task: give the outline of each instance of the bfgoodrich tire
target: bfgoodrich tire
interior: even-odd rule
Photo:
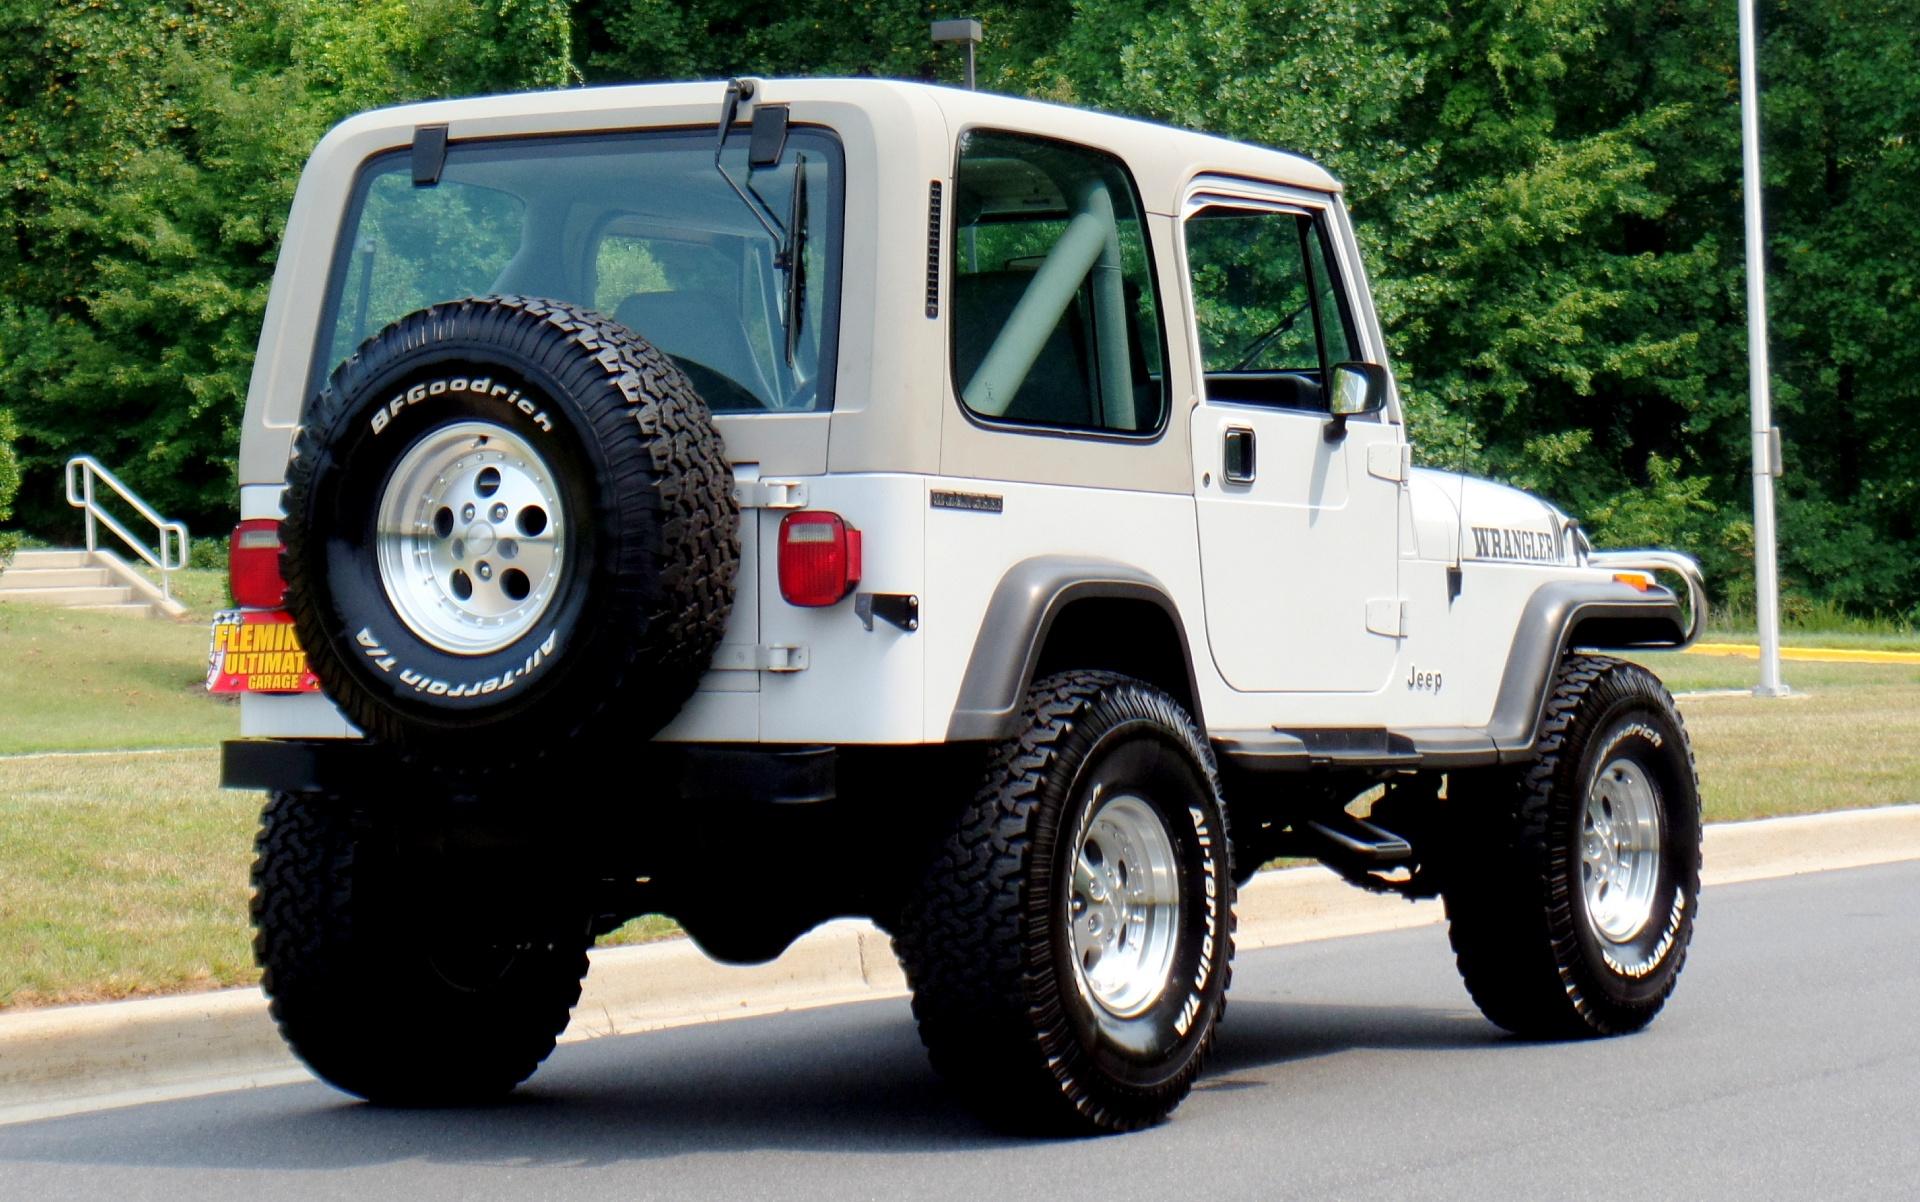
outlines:
[[[314,401],[295,445],[282,530],[288,608],[324,689],[362,731],[454,770],[493,771],[534,758],[617,718],[624,737],[645,737],[666,723],[688,699],[727,625],[738,555],[738,518],[730,469],[706,407],[672,360],[606,317],[556,301],[494,296],[437,305],[403,318],[361,346]]]
[[[1579,1038],[1632,1032],[1651,1022],[1671,995],[1684,964],[1698,907],[1701,831],[1697,779],[1684,725],[1667,691],[1644,667],[1603,657],[1574,655],[1564,662],[1550,694],[1537,762],[1520,772],[1456,776],[1449,785],[1448,808],[1459,836],[1444,887],[1451,939],[1466,987],[1488,1019],[1516,1034],[1534,1038]]]
[[[501,892],[420,852],[410,851],[376,827],[355,821],[340,800],[274,793],[263,811],[253,871],[254,948],[273,1015],[288,1045],[318,1076],[345,1091],[381,1103],[408,1105],[472,1104],[498,1098],[526,1078],[552,1050],[579,996],[589,940],[588,906],[568,903],[564,889],[541,890],[538,906],[507,910]]]
[[[1137,680],[1101,672],[1069,672],[1042,679],[1029,691],[1021,734],[998,748],[973,803],[962,814],[902,916],[894,941],[908,976],[921,1035],[937,1068],[988,1121],[1022,1131],[1095,1133],[1134,1129],[1164,1118],[1189,1092],[1212,1040],[1230,976],[1233,885],[1225,820],[1212,754],[1190,716],[1168,694]]]

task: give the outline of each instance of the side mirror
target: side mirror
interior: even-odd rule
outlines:
[[[1329,395],[1329,411],[1331,418],[1325,432],[1326,441],[1337,441],[1345,437],[1347,418],[1378,411],[1385,406],[1388,387],[1388,376],[1384,366],[1356,361],[1339,363],[1331,369],[1331,387]]]
[[[1385,405],[1388,383],[1388,376],[1383,366],[1361,362],[1343,362],[1332,367],[1333,385],[1330,401],[1330,411],[1334,416],[1343,418],[1377,411]]]

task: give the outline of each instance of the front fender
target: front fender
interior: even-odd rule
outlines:
[[[1571,648],[1615,649],[1683,647],[1692,639],[1705,615],[1704,591],[1694,591],[1694,613],[1685,613],[1676,594],[1659,585],[1644,591],[1614,580],[1561,580],[1542,585],[1529,599],[1516,630],[1488,732],[1504,762],[1532,756],[1554,675],[1564,654]],[[1690,591],[1698,584],[1697,568],[1689,581]]]

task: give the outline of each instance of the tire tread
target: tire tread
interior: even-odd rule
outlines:
[[[739,560],[739,512],[730,464],[706,405],[672,359],[612,318],[566,301],[493,294],[438,304],[401,318],[367,341],[339,366],[311,403],[293,448],[282,533],[286,603],[322,688],[358,729],[442,770],[456,770],[459,757],[442,755],[445,746],[490,743],[486,771],[501,770],[503,741],[475,731],[487,725],[470,713],[428,724],[361,683],[313,573],[320,534],[292,516],[306,514],[318,479],[340,462],[331,449],[363,414],[366,388],[398,359],[432,345],[470,344],[533,362],[582,403],[582,417],[608,461],[597,502],[620,515],[621,540],[611,573],[613,618],[596,631],[594,685],[543,708],[540,737],[511,740],[532,763],[604,727],[643,738],[667,723],[689,699],[727,628]]]
[[[1535,760],[1518,770],[1503,770],[1479,779],[1492,785],[1468,797],[1449,797],[1460,834],[1445,894],[1451,943],[1459,972],[1476,1005],[1494,1024],[1527,1038],[1570,1039],[1619,1034],[1644,1027],[1658,1013],[1676,986],[1694,924],[1689,914],[1657,997],[1632,1007],[1604,997],[1584,966],[1573,900],[1561,883],[1567,869],[1558,858],[1572,854],[1554,838],[1555,791],[1566,789],[1583,749],[1576,726],[1589,720],[1600,699],[1633,694],[1671,720],[1686,750],[1687,781],[1697,814],[1697,770],[1682,718],[1664,686],[1641,666],[1598,654],[1565,656],[1545,704]],[[1696,839],[1685,888],[1697,913],[1699,853]]]
[[[1021,732],[995,749],[978,792],[955,823],[898,924],[893,941],[908,978],[921,1037],[937,1070],[983,1115],[1010,1128],[1027,1131],[1106,1132],[1137,1129],[1161,1119],[1186,1096],[1210,1051],[1231,971],[1233,918],[1227,897],[1221,999],[1196,1051],[1177,1075],[1151,1091],[1120,1091],[1097,1082],[1083,1064],[1052,974],[1033,970],[1048,959],[1050,889],[1025,887],[1037,866],[1036,847],[1053,843],[1059,817],[1038,801],[1072,734],[1100,708],[1131,704],[1182,735],[1218,797],[1218,773],[1205,740],[1179,704],[1160,690],[1109,671],[1067,671],[1036,681],[1026,699]],[[1221,807],[1221,855],[1231,855]],[[1231,890],[1231,864],[1222,881]]]

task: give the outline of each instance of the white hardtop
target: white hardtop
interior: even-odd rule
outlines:
[[[949,130],[925,129],[924,134],[942,142],[974,126],[1007,129],[1090,144],[1119,153],[1132,163],[1148,211],[1176,214],[1186,182],[1200,173],[1241,174],[1319,191],[1340,191],[1340,182],[1320,165],[1303,156],[1153,122],[1047,102],[918,82],[849,78],[754,79],[755,96],[741,107],[744,115],[756,104],[812,105],[835,102],[870,109],[933,102]],[[716,122],[727,82],[703,82],[621,85],[508,94],[410,104],[369,111],[343,121],[320,146],[379,130],[406,134],[393,144],[405,144],[415,126],[448,124],[450,138]],[[635,110],[654,110],[637,122]]]
[[[915,311],[922,284],[917,256],[899,252],[924,241],[926,181],[951,179],[958,137],[970,128],[994,128],[1081,143],[1115,153],[1128,164],[1149,214],[1176,217],[1194,178],[1240,176],[1321,192],[1336,192],[1340,185],[1327,171],[1303,157],[1153,123],[1048,103],[926,84],[883,79],[758,79],[742,120],[759,104],[788,105],[793,122],[830,125],[843,142],[847,161],[846,229],[843,276],[846,297],[865,300],[842,311],[838,397],[834,413],[722,419],[737,458],[826,462],[828,420],[835,422],[832,471],[934,464],[939,456],[939,420],[934,408],[917,407],[917,422],[905,423],[890,409],[863,423],[858,416],[870,398],[917,395],[940,384],[920,374],[945,358],[941,327],[928,322],[876,331],[876,314]],[[426,102],[359,113],[334,127],[313,151],[294,197],[252,376],[239,456],[243,516],[275,517],[292,436],[308,394],[314,335],[341,220],[360,164],[373,155],[406,148],[420,126],[446,126],[449,141],[666,128],[714,128],[727,84],[713,81],[567,89]],[[1177,487],[1185,481],[1184,447],[1175,447],[1164,476],[1154,487]],[[1080,458],[1099,461],[1105,448],[1085,444]]]

